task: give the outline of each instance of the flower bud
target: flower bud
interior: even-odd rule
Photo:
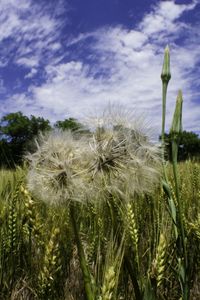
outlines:
[[[171,129],[170,128],[170,133],[178,134],[182,132],[182,104],[183,100],[182,96],[182,92],[183,91],[179,90],[176,102],[176,105],[173,118]]]
[[[161,76],[162,82],[168,84],[169,80],[171,79],[170,66],[170,55],[169,48],[167,45],[164,52],[164,59],[162,71]]]

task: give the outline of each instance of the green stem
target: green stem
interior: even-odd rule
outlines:
[[[70,209],[72,224],[75,236],[76,243],[78,251],[79,259],[82,272],[83,276],[84,283],[87,300],[94,300],[95,298],[92,290],[92,286],[90,273],[88,268],[86,260],[85,255],[81,241],[77,225],[75,216],[75,212],[73,204],[71,204],[70,207]]]
[[[183,293],[183,300],[188,300],[189,298],[188,275],[187,277],[188,259],[186,245],[186,240],[184,226],[182,214],[183,214],[182,209],[181,200],[180,202],[179,188],[178,177],[177,164],[178,146],[178,142],[175,140],[173,140],[172,143],[172,156],[173,170],[175,185],[175,190],[178,206],[178,219],[180,227],[181,247],[182,245],[183,254],[182,252],[183,256],[184,259],[183,264],[185,276],[184,280]]]
[[[177,217],[176,208],[171,191],[169,186],[167,182],[163,181],[162,183],[163,189],[165,193],[167,196],[168,202],[168,206],[169,212],[173,222],[173,226],[176,239],[176,241],[178,237],[177,224]]]
[[[162,124],[161,139],[162,153],[163,165],[165,160],[165,154],[164,156],[165,152],[165,125],[166,109],[166,104],[167,90],[168,84],[167,82],[163,82],[162,87]],[[164,175],[166,175],[166,172],[164,167]]]
[[[125,254],[124,258],[125,266],[127,269],[129,274],[134,288],[135,298],[138,300],[142,300],[143,298],[140,288],[137,277],[136,278],[136,273],[133,266],[131,262],[127,256],[127,254]]]
[[[168,197],[168,205],[170,210],[174,225],[174,230],[176,238],[178,237],[177,231],[176,216],[176,209],[173,198],[172,197],[171,192],[169,187],[167,174],[165,162],[165,127],[166,107],[166,101],[167,93],[168,81],[163,81],[162,84],[162,124],[161,139],[162,157],[162,161],[164,177],[163,187]]]

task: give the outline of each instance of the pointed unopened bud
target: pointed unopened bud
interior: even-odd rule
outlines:
[[[182,132],[182,104],[183,100],[182,96],[182,92],[183,91],[179,90],[176,102],[176,105],[173,118],[172,125],[170,131],[170,133],[174,133],[177,134]]]
[[[162,71],[161,76],[162,82],[168,84],[169,80],[171,79],[170,66],[170,53],[169,48],[167,45],[164,52],[164,59]]]

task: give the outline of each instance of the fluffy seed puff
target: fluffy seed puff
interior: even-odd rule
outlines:
[[[28,185],[30,190],[37,196],[49,203],[58,203],[71,200],[82,201],[88,201],[102,200],[111,195],[116,193],[126,199],[131,199],[138,195],[146,193],[151,193],[160,180],[161,172],[161,160],[159,147],[151,143],[140,122],[131,120],[135,120],[132,115],[125,114],[115,112],[113,115],[109,111],[106,116],[100,117],[101,121],[90,135],[79,137],[68,131],[62,132],[53,132],[45,136],[41,136],[37,144],[37,150],[34,154],[30,154],[28,158],[30,166],[30,170],[28,176]]]
[[[106,189],[111,193],[119,192],[122,195],[127,195],[131,196],[140,195],[146,193],[151,193],[160,180],[161,172],[161,161],[160,148],[151,142],[145,131],[145,126],[142,125],[141,120],[135,119],[131,114],[127,114],[125,110],[120,112],[116,110],[115,114],[111,113],[104,115],[97,124],[101,124],[96,129],[95,133],[90,141],[91,154],[91,162],[90,171],[94,179],[92,190],[95,186],[95,193]]]
[[[85,186],[84,182],[86,178],[88,157],[87,145],[83,138],[78,138],[69,131],[61,132],[63,131],[54,131],[46,135],[40,135],[36,142],[37,150],[35,153],[27,155],[27,158],[29,162],[29,169],[27,181],[28,181],[28,186],[34,195],[50,204],[56,204],[72,200],[81,201],[82,196],[84,193]]]

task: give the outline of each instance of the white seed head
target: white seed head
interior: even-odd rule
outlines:
[[[124,116],[121,110],[117,115],[117,110],[115,109],[114,113],[109,111],[99,118],[101,121],[101,127],[97,127],[93,136],[90,142],[91,158],[90,172],[92,173],[93,179],[95,184],[102,183],[111,191],[116,190],[124,191],[125,190],[132,194],[150,193],[158,182],[159,182],[161,170],[161,163],[160,148],[151,142],[141,123],[141,120],[137,120],[130,114]],[[103,118],[105,115],[105,120],[103,123]]]
[[[37,142],[37,151],[26,156],[29,161],[28,186],[31,191],[38,197],[49,203],[58,203],[70,200],[75,200],[79,201],[104,199],[110,194],[116,193],[121,196],[127,198],[125,195],[133,196],[151,192],[159,181],[161,172],[161,159],[159,147],[153,144],[150,140],[141,119],[136,118],[124,109],[119,110],[115,107],[113,111],[111,108],[100,117],[101,122],[94,124],[93,128],[96,127],[93,134],[81,137],[68,131],[54,131],[45,136],[41,135]]]
[[[37,142],[37,151],[34,153],[26,156],[29,161],[28,186],[31,191],[37,196],[49,203],[57,203],[72,199],[80,200],[84,186],[84,172],[86,171],[87,157],[86,145],[83,139],[76,139],[69,130],[64,132],[58,131],[54,131],[49,134],[44,136],[41,134]]]

